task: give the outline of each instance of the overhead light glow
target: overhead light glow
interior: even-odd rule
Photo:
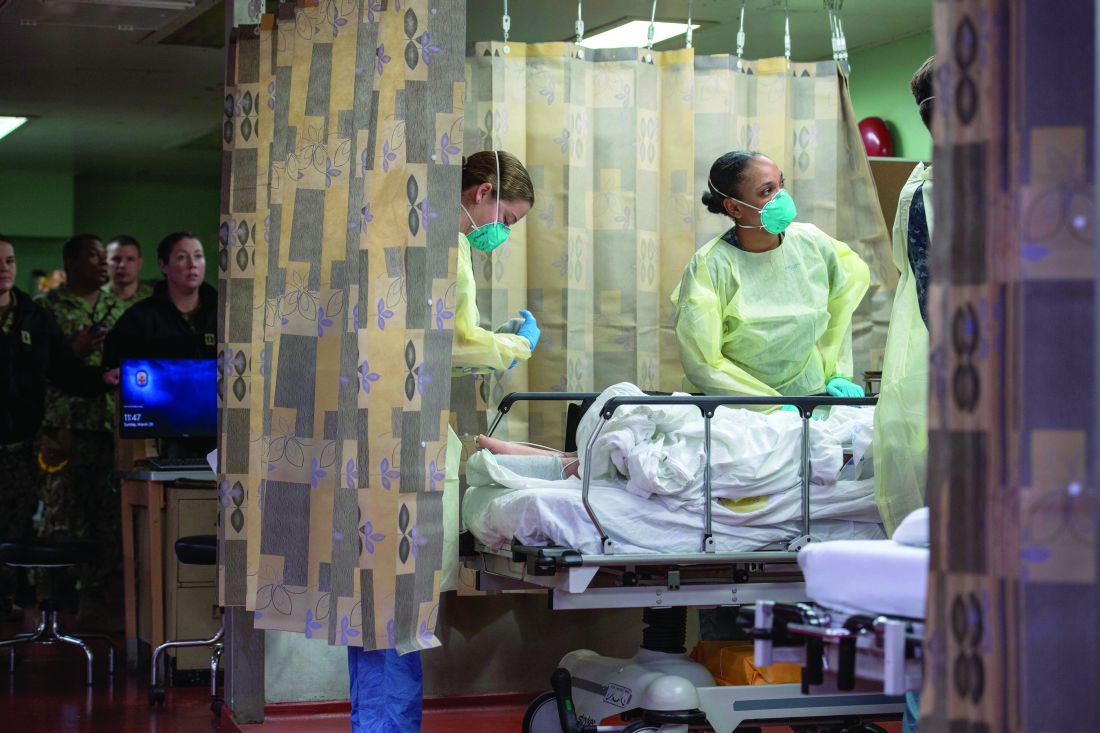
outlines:
[[[4,116],[0,116],[0,140],[22,125],[27,121],[27,117]]]
[[[635,48],[647,46],[650,22],[642,20],[633,20],[585,38],[581,41],[580,45],[587,48],[597,49],[612,48]],[[684,23],[662,22],[655,22],[653,42],[655,44],[686,33],[688,25]],[[692,30],[699,28],[699,24],[692,24]]]
[[[196,0],[50,0],[50,4],[80,3],[118,7],[129,7],[155,9],[180,12],[192,9],[196,4]]]

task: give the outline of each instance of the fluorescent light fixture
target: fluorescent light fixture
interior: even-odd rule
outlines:
[[[27,117],[5,116],[0,116],[0,140],[18,128],[26,122],[28,118]]]
[[[580,45],[587,48],[597,49],[610,48],[633,48],[644,47],[649,43],[648,34],[650,22],[642,20],[632,20],[582,39]],[[664,22],[655,22],[653,42],[655,44],[686,33],[688,27],[687,23]],[[692,30],[699,28],[699,24],[692,24]]]
[[[171,11],[183,11],[192,9],[196,4],[196,0],[50,0],[50,4],[56,5],[68,3],[89,4],[107,6],[157,9]]]

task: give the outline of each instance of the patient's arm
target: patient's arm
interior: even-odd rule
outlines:
[[[569,453],[542,448],[522,443],[507,441],[479,434],[475,440],[478,447],[496,455],[530,455],[576,457],[576,453]]]

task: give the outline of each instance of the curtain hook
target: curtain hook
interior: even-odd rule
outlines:
[[[693,36],[692,13],[693,0],[689,0],[688,5],[686,39],[686,48],[693,48]]]
[[[823,0],[823,5],[827,13],[831,39],[832,55],[835,62],[839,63],[839,49],[835,19],[834,12],[834,0]]]
[[[850,73],[850,67],[845,35],[843,29],[841,14],[844,0],[824,0],[824,4],[829,13],[830,27],[834,52],[834,60],[839,64],[846,75]]]
[[[789,0],[785,0],[785,56],[788,72],[791,67],[791,46],[790,21]]]
[[[653,63],[653,57],[652,52],[655,34],[655,17],[657,4],[657,0],[653,0],[651,11],[651,17],[647,37],[647,53],[644,58],[645,63]]]
[[[575,42],[578,46],[577,53],[577,58],[584,59],[584,49],[580,47],[584,34],[583,7],[583,0],[578,0],[577,9],[577,19],[575,23]]]
[[[503,13],[502,18],[503,38],[504,46],[502,50],[504,54],[508,54],[510,50],[508,43],[510,34],[511,20],[508,9],[508,0],[503,0]]]
[[[846,39],[842,23],[841,11],[844,0],[838,0],[836,16],[836,20],[838,36],[838,43],[840,54],[840,59],[846,75],[850,73],[850,65]]]
[[[739,71],[743,70],[742,59],[745,42],[745,33],[744,29],[745,11],[746,0],[742,0],[742,6],[740,14],[740,21],[739,30],[737,36],[737,68]]]

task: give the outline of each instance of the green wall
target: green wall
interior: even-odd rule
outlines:
[[[105,243],[113,236],[123,233],[133,236],[141,243],[144,262],[143,278],[153,279],[163,277],[156,260],[156,245],[164,236],[174,231],[185,230],[193,232],[203,244],[207,259],[206,280],[214,284],[217,280],[217,231],[219,224],[220,193],[217,183],[207,188],[166,183],[147,183],[92,180],[78,177],[75,188],[75,222],[77,230],[98,233]]]
[[[62,267],[60,251],[62,243],[72,234],[87,232],[99,235],[104,241],[119,233],[131,234],[142,243],[144,261],[143,278],[156,279],[162,276],[156,263],[155,248],[161,237],[173,231],[186,229],[195,233],[203,243],[207,258],[206,280],[214,285],[217,279],[217,232],[219,216],[219,191],[216,182],[209,187],[152,181],[144,182],[91,179],[62,174],[3,169],[0,173],[0,231],[15,239],[18,262],[17,286],[25,290],[31,289],[31,272],[36,269],[48,271]]]
[[[850,92],[857,119],[873,116],[882,117],[892,128],[896,157],[931,160],[931,138],[920,118],[918,110],[909,88],[909,83],[913,74],[934,51],[934,41],[932,33],[928,31],[887,44],[850,53]]]

